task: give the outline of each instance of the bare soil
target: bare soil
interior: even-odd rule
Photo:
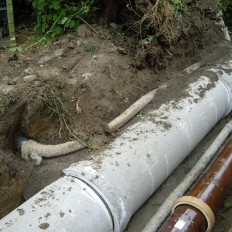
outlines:
[[[118,133],[108,133],[106,128],[107,124],[143,95],[164,83],[168,86],[166,90],[158,94],[155,100],[157,107],[167,101],[185,96],[185,87],[195,80],[182,71],[192,64],[200,61],[202,70],[212,66],[221,56],[231,53],[231,43],[224,40],[223,34],[220,27],[215,24],[217,11],[210,1],[204,1],[200,9],[194,12],[194,23],[190,23],[188,29],[174,42],[168,44],[160,42],[154,43],[148,43],[144,46],[140,46],[141,40],[126,35],[118,34],[120,28],[129,26],[112,23],[108,26],[92,24],[94,28],[102,37],[100,38],[86,25],[81,25],[76,33],[68,34],[42,46],[36,46],[21,54],[15,54],[3,49],[0,54],[0,185],[0,219],[24,200],[28,199],[44,187],[62,176],[62,170],[72,163],[85,159],[89,159],[99,150],[103,149]],[[60,157],[43,160],[41,166],[35,166],[32,161],[27,162],[20,159],[20,152],[16,150],[15,138],[20,135],[45,144],[58,144],[77,137],[83,141],[88,143],[90,147],[79,152]],[[23,43],[26,35],[30,34],[30,29],[18,31],[18,41]],[[222,221],[221,227],[216,231],[226,231],[224,226]],[[231,213],[224,219],[222,215],[218,216],[219,220],[227,220]],[[231,212],[231,206],[226,208],[226,212]],[[62,116],[66,117],[64,121],[61,120]],[[171,189],[171,185],[165,187]],[[16,191],[19,195],[14,195]]]

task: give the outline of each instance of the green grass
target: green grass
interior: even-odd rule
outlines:
[[[92,42],[88,42],[85,47],[85,51],[90,52],[95,52],[96,51],[96,47]]]
[[[5,113],[5,112],[8,108],[10,104],[10,100],[7,98],[2,98],[4,99],[0,99],[0,111],[1,113]]]

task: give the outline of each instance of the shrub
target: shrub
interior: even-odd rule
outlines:
[[[216,0],[217,3],[219,7],[223,12],[225,17],[228,18],[232,19],[232,4],[231,0]]]
[[[62,34],[64,31],[71,30],[76,30],[80,23],[80,18],[86,18],[90,12],[94,10],[92,6],[94,0],[85,0],[81,1],[67,0],[29,0],[32,4],[33,8],[35,9],[36,15],[37,20],[35,30],[43,34],[49,32],[52,37]]]

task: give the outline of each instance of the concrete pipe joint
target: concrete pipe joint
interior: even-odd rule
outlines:
[[[1,220],[0,227],[3,231],[40,231],[42,227],[46,227],[46,231],[85,231],[102,232],[113,231],[117,232],[125,229],[131,217],[183,160],[219,120],[230,112],[232,107],[232,84],[231,80],[232,60],[218,65],[213,69],[206,71],[204,76],[199,77],[197,81],[188,86],[186,97],[175,101],[171,101],[153,110],[144,110],[145,114],[141,119],[137,119],[124,129],[119,137],[109,145],[107,149],[90,160],[77,163],[64,170],[66,176],[51,184]],[[208,72],[218,78],[211,79],[207,76]]]

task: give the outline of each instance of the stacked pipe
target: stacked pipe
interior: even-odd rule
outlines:
[[[232,182],[232,139],[230,139],[228,143],[198,182],[195,185],[187,196],[180,197],[175,203],[173,209],[173,214],[167,220],[159,231],[160,232],[180,231],[191,232],[197,232],[211,231],[215,221],[215,213],[219,207],[222,203],[225,196],[229,190],[231,186]]]
[[[143,118],[132,121],[108,147],[90,160],[81,161],[64,170],[65,176],[45,188],[0,221],[0,231],[22,232],[43,230],[50,231],[58,231],[119,232],[125,229],[131,217],[184,159],[221,118],[227,115],[232,110],[232,83],[231,78],[232,60],[216,65],[208,77],[209,71],[205,72],[202,76],[195,77],[195,82],[190,84],[186,90],[186,97],[178,100],[165,103],[159,107],[144,110]]]
[[[190,189],[194,182],[196,182],[199,177],[207,168],[211,161],[215,159],[217,151],[219,150],[230,134],[232,130],[232,121],[229,121],[223,128],[211,144],[207,149],[188,174],[184,177],[179,185],[174,189],[172,191],[169,195],[164,201],[155,214],[149,221],[142,231],[143,232],[152,232],[157,231],[161,227],[163,223],[170,213],[173,207],[173,203],[180,197],[182,196]]]

